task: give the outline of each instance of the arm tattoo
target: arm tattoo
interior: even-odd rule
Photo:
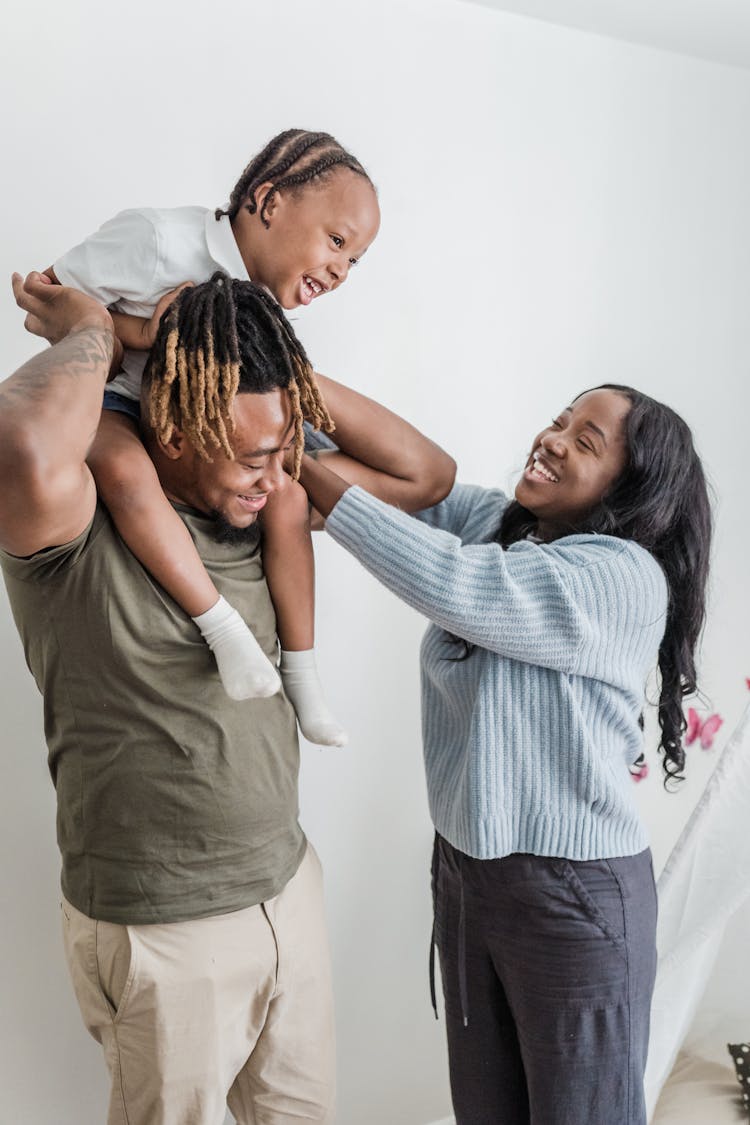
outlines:
[[[70,385],[81,380],[93,381],[98,392],[103,390],[112,357],[114,340],[112,331],[102,327],[87,327],[70,334],[51,348],[33,357],[0,385],[0,410],[39,406],[46,400],[60,395],[86,393],[86,386],[74,387]]]

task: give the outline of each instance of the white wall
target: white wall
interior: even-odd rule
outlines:
[[[297,324],[319,368],[393,404],[458,455],[462,478],[508,486],[536,430],[578,390],[605,380],[632,382],[674,405],[692,423],[720,499],[711,619],[705,644],[704,687],[730,721],[744,702],[748,628],[747,557],[748,310],[750,299],[750,73],[607,40],[450,0],[321,0],[317,3],[131,3],[120,10],[81,0],[16,7],[0,46],[3,231],[0,276],[44,265],[122,206],[222,202],[247,158],[280,128],[297,126],[330,130],[362,158],[379,184],[384,220],[381,236],[347,287],[300,318]],[[427,987],[429,825],[419,751],[417,646],[423,623],[376,586],[331,541],[318,543],[319,637],[324,680],[353,737],[346,752],[304,751],[301,815],[326,864],[338,1003],[341,1125],[422,1125],[449,1112],[442,1029],[430,1015]],[[97,1050],[80,1026],[59,949],[53,797],[44,761],[39,705],[3,600],[0,687],[5,743],[0,803],[2,923],[0,969],[0,1117],[33,1125],[94,1125],[102,1121],[105,1086]],[[640,789],[660,864],[701,789],[712,760],[697,750],[683,794],[666,799],[654,774]],[[4,372],[9,372],[36,349],[8,296],[1,303]]]

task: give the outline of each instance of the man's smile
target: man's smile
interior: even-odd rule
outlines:
[[[237,497],[242,507],[251,512],[258,512],[264,507],[267,501],[267,494],[263,494],[249,495],[237,494]]]

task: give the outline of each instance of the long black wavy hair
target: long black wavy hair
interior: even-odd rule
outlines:
[[[596,507],[569,532],[605,534],[633,540],[650,552],[661,565],[668,584],[668,605],[665,631],[659,650],[660,693],[658,711],[665,782],[684,779],[685,752],[681,738],[686,727],[682,699],[697,692],[695,653],[704,622],[712,529],[712,516],[707,483],[689,426],[673,409],[630,387],[606,383],[591,390],[611,390],[625,397],[631,404],[625,422],[628,457],[625,469]],[[505,549],[535,531],[538,518],[514,499],[506,508],[495,540]]]

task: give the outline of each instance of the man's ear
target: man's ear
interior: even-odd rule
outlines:
[[[176,461],[181,459],[185,454],[188,444],[188,439],[184,433],[177,426],[173,426],[169,439],[165,442],[158,438],[155,439],[157,446],[165,456],[170,460]]]

